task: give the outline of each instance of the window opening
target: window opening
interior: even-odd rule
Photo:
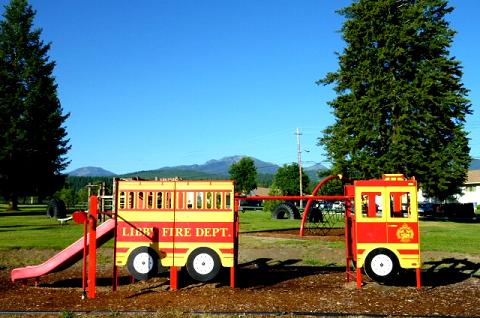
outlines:
[[[153,209],[153,192],[149,192],[147,198],[147,209]]]
[[[165,201],[164,205],[166,209],[171,209],[171,200],[172,202],[171,197],[171,192],[166,192],[165,195]]]
[[[187,192],[186,195],[186,200],[187,204],[186,205],[187,209],[193,209],[194,203],[194,192]]]
[[[125,207],[125,192],[120,192],[119,199],[119,207],[120,209],[124,209]]]
[[[137,208],[140,209],[144,208],[143,201],[144,203],[144,193],[139,191],[138,196]]]
[[[163,193],[161,192],[157,192],[157,209],[162,209],[163,205],[162,206]]]
[[[185,205],[184,199],[185,197],[183,192],[177,192],[177,202],[176,204],[178,209],[184,209],[184,205]]]
[[[211,209],[212,207],[212,192],[207,192],[206,197],[206,207],[207,209]]]
[[[216,196],[216,203],[215,205],[216,209],[221,209],[222,207],[222,193],[218,193],[217,191]]]
[[[369,218],[382,218],[383,206],[382,196],[380,192],[361,192],[362,206],[362,216]]]
[[[231,207],[231,193],[226,193],[225,201],[225,205],[227,209],[230,209]]]
[[[202,209],[203,207],[203,199],[204,193],[202,192],[198,192],[197,195],[197,203],[196,205],[197,209]]]
[[[134,192],[129,192],[128,197],[128,207],[129,209],[133,209],[134,207]]]
[[[409,217],[411,214],[411,208],[410,203],[411,205],[410,193],[408,192],[391,192],[390,195],[390,213],[391,217],[398,218]]]

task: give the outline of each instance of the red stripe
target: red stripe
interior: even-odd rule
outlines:
[[[169,254],[172,253],[174,254],[179,253],[185,254],[189,249],[187,248],[161,248],[160,250],[161,252]]]
[[[402,255],[419,255],[419,250],[405,250],[401,249],[403,250],[398,250],[398,252]]]
[[[136,222],[131,224],[119,221],[117,230],[118,242],[147,242],[151,243],[160,242],[164,243],[183,242],[224,242],[229,243],[234,241],[234,222],[178,222],[174,223],[170,222]]]
[[[160,251],[160,253],[171,254],[185,254],[188,252],[189,248],[161,248]],[[234,249],[232,248],[221,248],[220,251],[225,254],[232,254],[234,253]],[[128,251],[130,249],[128,248],[117,248],[117,253],[124,253]]]
[[[156,222],[152,221],[146,222],[126,222],[119,219],[118,222],[118,227],[122,226],[125,227],[133,227],[138,229],[147,228],[156,228],[161,229],[167,227],[173,227],[174,223],[176,228],[217,228],[232,227],[234,224],[232,217],[232,222],[206,222],[200,221],[194,222],[196,221],[188,222]]]
[[[218,208],[211,206],[213,207],[209,209],[205,208],[199,209],[195,207],[196,208],[179,208],[175,209],[171,208],[158,208],[154,207],[150,208],[136,207],[129,208],[131,207],[126,207],[122,209],[119,208],[119,211],[132,212],[132,211],[157,213],[165,213],[186,212],[195,213],[199,212],[204,213],[210,213],[219,212],[228,213],[232,213],[232,208]]]

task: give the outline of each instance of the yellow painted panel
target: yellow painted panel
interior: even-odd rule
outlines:
[[[365,251],[361,254],[357,254],[357,266],[363,268],[366,257],[373,249],[380,248],[385,248],[391,250],[397,257],[399,261],[401,267],[406,269],[411,268],[421,268],[421,257],[420,255],[419,244],[415,243],[407,244],[384,244],[380,245],[375,243],[362,243],[357,245],[357,249],[364,249]],[[397,250],[419,250],[419,255],[412,254],[402,255]]]
[[[144,180],[140,180],[138,181],[119,181],[118,186],[118,192],[133,190],[131,191],[152,190],[175,190],[175,182],[169,181]]]
[[[119,215],[118,220],[119,224],[123,219],[131,222],[174,222],[174,211],[137,211],[133,210],[131,211],[119,211]]]
[[[234,187],[233,185],[233,181],[218,181],[214,180],[210,181],[175,181],[177,182],[169,181],[145,180],[139,180],[137,181],[119,181],[118,186],[118,191],[126,191],[131,190],[135,191],[148,190],[187,190],[191,191],[198,190],[209,190],[213,191],[220,190],[224,191],[227,190],[233,191]]]
[[[119,211],[119,216],[118,220],[119,224],[123,220],[131,222],[207,222],[233,222],[234,218],[234,214],[233,211],[178,211],[174,212],[172,211],[168,212],[164,211],[140,211]]]
[[[213,249],[220,249],[233,248],[235,243],[206,243],[184,242],[178,242],[174,244],[176,248],[185,248],[194,249],[200,247],[209,247]],[[164,243],[158,242],[160,243],[145,244],[145,242],[117,242],[117,248],[127,248],[131,249],[142,246],[150,246],[155,249],[160,248],[158,249],[170,248],[174,247],[172,243]],[[118,252],[117,255],[121,255]]]
[[[214,249],[219,249],[232,248],[234,247],[234,243],[205,243],[185,242],[178,242],[174,244],[176,248],[187,248],[194,249],[200,247],[208,247]]]
[[[234,218],[234,214],[233,211],[222,212],[210,211],[191,211],[181,212],[177,211],[175,214],[175,221],[178,222],[233,222]]]
[[[222,263],[222,266],[225,267],[233,267],[234,265],[234,260],[233,256],[231,257],[225,257],[221,259]]]
[[[117,253],[116,260],[116,265],[121,266],[125,266],[127,262],[127,256],[129,256],[125,253]]]
[[[173,258],[165,258],[161,260],[161,265],[165,267],[169,267],[173,266]]]
[[[393,250],[397,250],[399,249],[406,250],[410,250],[419,249],[419,244],[417,243],[381,243],[383,244],[377,243],[358,243],[357,245],[357,249],[361,249],[370,250],[377,248],[385,248]]]
[[[173,247],[173,243],[167,243],[169,242],[164,243],[160,242],[156,243],[136,242],[119,242],[121,241],[117,242],[117,248],[127,248],[131,249],[142,246],[149,246],[156,250],[157,250],[157,248],[163,249],[167,248],[171,248]]]
[[[182,191],[182,190],[187,191],[203,190],[208,191],[219,191],[219,190],[223,191],[227,190],[228,191],[233,191],[234,187],[232,181],[215,181],[180,181],[176,183],[176,189]]]
[[[406,258],[402,257],[399,259],[400,265],[401,267],[406,269],[413,268],[420,268],[421,266],[421,264],[420,257],[412,258],[413,257]]]

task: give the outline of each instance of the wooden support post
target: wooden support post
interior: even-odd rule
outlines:
[[[178,288],[178,271],[176,266],[171,266],[170,269],[170,289],[173,290],[177,290]]]
[[[85,295],[86,297],[87,279],[87,268],[88,242],[87,237],[88,239],[88,217],[85,217],[84,222],[84,242],[83,240],[84,246],[83,250],[82,271],[82,285],[83,293],[82,298],[83,300]]]
[[[89,221],[89,248],[88,281],[88,289],[87,298],[92,299],[96,297],[96,251],[97,247],[96,240],[96,227],[98,211],[98,199],[95,195],[90,197],[89,214],[90,214]]]
[[[235,277],[236,271],[236,267],[235,265],[230,268],[230,286],[231,288],[235,288]]]
[[[362,278],[361,269],[362,268],[358,267],[356,269],[356,278],[357,288],[361,288],[362,286]]]
[[[421,288],[421,268],[416,268],[416,288],[419,289]]]
[[[119,283],[119,275],[118,266],[114,265],[113,264],[112,287],[112,291],[114,291],[114,292],[118,289]]]

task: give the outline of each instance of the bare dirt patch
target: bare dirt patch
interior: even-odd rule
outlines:
[[[443,316],[480,316],[480,265],[478,260],[467,259],[458,255],[431,255],[430,259],[423,274],[424,288],[416,289],[413,273],[408,272],[393,286],[380,285],[365,278],[364,288],[356,289],[354,283],[347,283],[344,268],[340,266],[306,266],[302,259],[307,252],[303,247],[294,246],[284,249],[240,248],[240,263],[237,276],[237,288],[231,289],[228,285],[229,278],[227,271],[211,283],[196,283],[189,279],[185,271],[180,272],[180,290],[169,291],[168,273],[147,281],[131,283],[126,273],[122,272],[121,285],[118,291],[112,293],[111,282],[111,266],[101,264],[98,269],[98,294],[96,299],[82,300],[81,275],[81,263],[64,271],[48,275],[41,279],[39,287],[10,282],[10,270],[14,267],[26,264],[33,258],[37,259],[43,252],[46,260],[54,251],[32,251],[22,250],[0,251],[0,310],[57,311],[98,311],[113,312],[145,310],[175,315],[184,313],[207,312],[241,312],[288,313],[303,312],[363,315],[420,316],[438,315]],[[250,235],[270,239],[299,238],[294,233],[255,233]],[[101,249],[100,256],[108,259],[109,249]],[[337,254],[339,258],[343,257],[342,250],[332,250],[332,255]],[[328,238],[315,238],[329,240],[342,239],[334,236]]]

